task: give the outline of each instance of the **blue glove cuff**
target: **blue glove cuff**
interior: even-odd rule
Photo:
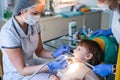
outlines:
[[[50,54],[54,57],[52,58],[57,58],[54,53],[56,52],[54,50],[52,54]]]
[[[55,59],[56,58],[60,55],[55,54],[57,53],[57,50],[55,50],[56,51],[53,51],[52,55]]]
[[[55,69],[52,64],[51,62],[47,64],[50,70],[52,71],[56,70]]]
[[[56,57],[55,58],[68,52],[69,50],[70,52],[69,46],[68,46],[64,44],[62,46],[55,50],[54,50],[52,55],[54,56],[52,57]]]

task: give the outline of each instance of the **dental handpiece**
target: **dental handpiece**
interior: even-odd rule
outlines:
[[[84,64],[93,69],[95,67],[87,62],[83,62]]]

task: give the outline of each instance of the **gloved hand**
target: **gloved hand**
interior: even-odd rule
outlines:
[[[112,34],[111,28],[107,29],[109,30],[98,30],[92,33],[90,36],[96,36],[103,35],[108,36]]]
[[[56,58],[56,61],[52,62],[51,62],[47,64],[51,71],[56,71],[58,69],[65,69],[63,68],[67,67],[68,63],[68,60],[62,56],[63,57]]]
[[[99,75],[103,77],[108,75],[111,74],[112,74],[112,64],[102,64],[95,66],[93,69],[94,72]]]
[[[54,59],[57,61],[61,61],[59,60],[66,59],[66,61],[68,57],[65,55],[60,55],[60,56]]]
[[[68,46],[64,44],[60,46],[57,50],[53,51],[53,54],[52,54],[55,58],[66,53],[70,51],[69,46]]]

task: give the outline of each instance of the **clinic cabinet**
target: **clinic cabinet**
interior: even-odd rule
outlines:
[[[71,17],[69,18],[64,18],[59,15],[47,17],[44,17],[40,19],[40,24],[41,32],[42,40],[43,42],[57,37],[64,35],[68,33],[68,23],[72,21],[76,21],[77,23],[77,28],[79,28],[83,26],[83,20],[84,22],[83,18],[85,17],[85,24],[88,29],[89,27],[94,31],[100,28],[101,24],[101,12],[95,12],[93,13],[85,13],[84,15]]]

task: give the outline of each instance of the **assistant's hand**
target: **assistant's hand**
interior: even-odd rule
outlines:
[[[96,36],[103,35],[108,36],[112,34],[111,28],[107,29],[109,30],[98,30],[92,33],[90,36]]]
[[[99,75],[103,77],[108,75],[111,74],[112,74],[112,64],[102,64],[95,66],[93,69],[94,72]]]
[[[53,54],[52,54],[55,58],[66,53],[70,51],[70,49],[68,45],[64,44],[60,46],[57,50],[53,51]]]
[[[63,58],[64,59],[60,59],[53,62],[51,62],[47,64],[51,71],[55,71],[57,69],[65,69],[63,68],[67,67],[68,63],[67,59]]]

